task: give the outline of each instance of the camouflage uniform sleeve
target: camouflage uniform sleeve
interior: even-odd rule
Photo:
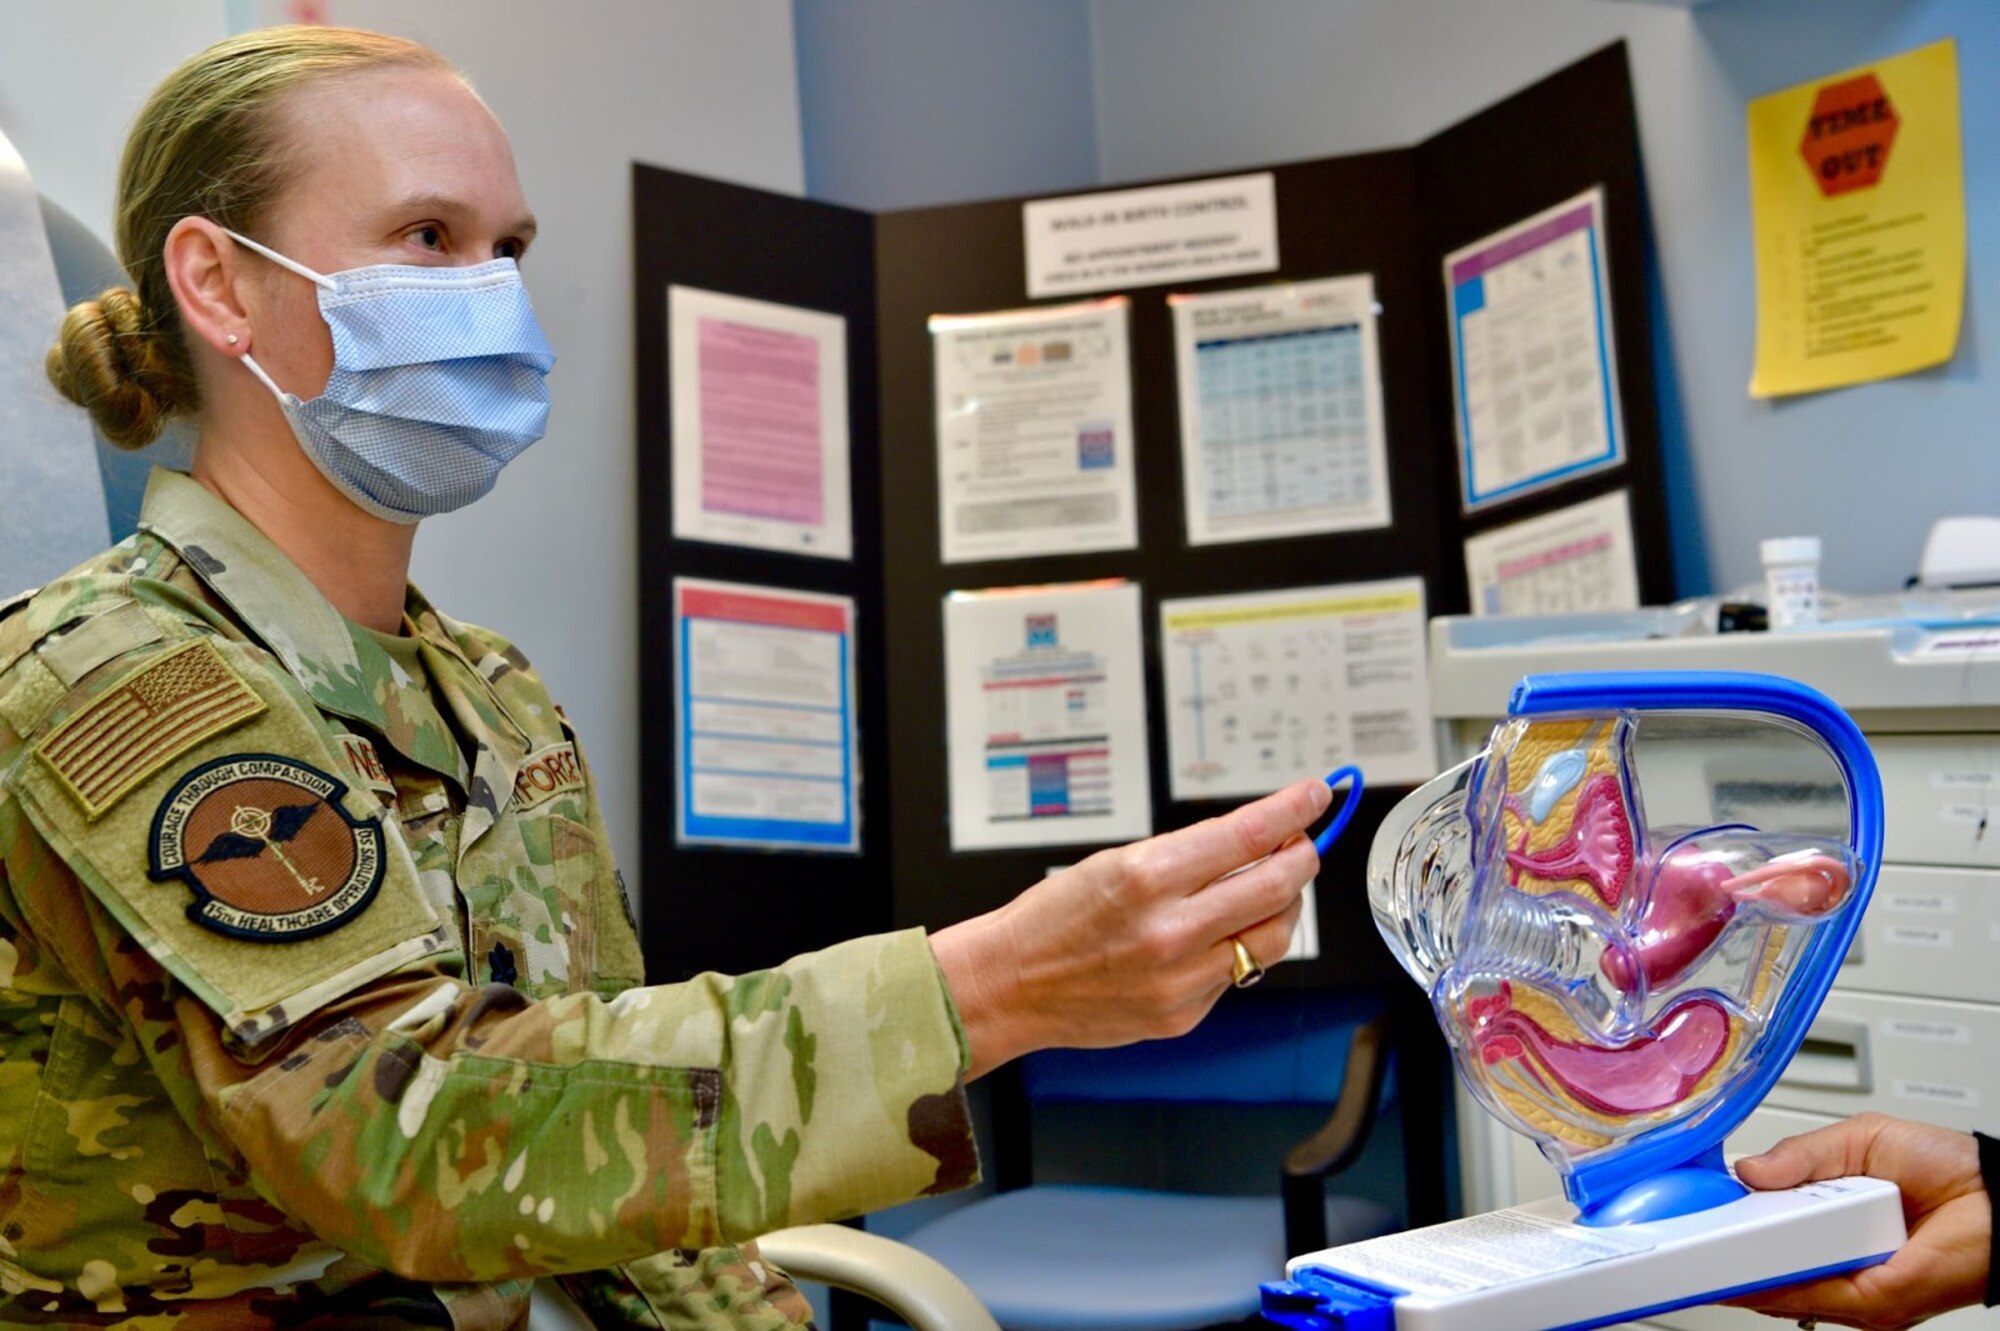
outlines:
[[[945,987],[920,931],[859,940],[753,975],[532,1002],[513,988],[462,983],[400,839],[354,790],[305,786],[241,823],[246,796],[200,794],[223,776],[242,783],[342,772],[324,726],[290,679],[248,647],[201,638],[127,656],[66,690],[53,678],[37,686],[60,695],[40,726],[1,737],[0,754],[19,754],[0,773],[0,855],[30,928],[113,1018],[129,1023],[180,1114],[281,1209],[345,1252],[415,1280],[484,1281],[604,1268],[670,1250],[715,1248],[777,1227],[857,1213],[969,1180],[974,1166],[961,1086],[966,1054]],[[50,746],[173,651],[211,652],[251,695],[225,727],[178,730],[170,759],[107,785]],[[315,863],[335,866],[300,917],[317,923],[353,857],[301,850],[309,836],[361,838],[371,825],[381,834],[381,878],[370,895],[313,936],[282,940],[220,932],[190,917],[190,903],[230,923],[231,901],[303,881]],[[182,875],[158,872],[162,837],[207,818],[210,831],[186,841],[175,864],[241,873],[206,899]],[[1,718],[36,711],[16,687]],[[311,798],[329,808],[300,815]]]
[[[666,1252],[606,1270],[562,1277],[561,1283],[599,1328],[632,1328],[636,1331],[670,1331],[724,1324],[716,1310],[726,1306],[729,1331],[795,1331],[813,1326],[811,1306],[786,1274],[763,1260],[754,1243],[692,1252]]]
[[[595,925],[593,968],[588,978],[589,988],[608,998],[643,984],[646,969],[640,939],[623,875],[614,867],[596,875]],[[613,843],[602,813],[596,778],[577,733],[565,717],[563,721],[565,733],[570,737],[585,783],[588,826],[593,843],[607,856]]]

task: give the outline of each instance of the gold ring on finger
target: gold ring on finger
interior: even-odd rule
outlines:
[[[1231,935],[1230,941],[1233,951],[1231,975],[1233,987],[1240,989],[1248,988],[1263,978],[1265,970],[1256,960],[1240,937]]]

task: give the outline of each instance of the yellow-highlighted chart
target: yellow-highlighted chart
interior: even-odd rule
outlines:
[[[1757,263],[1758,315],[1756,358],[1749,391],[1757,398],[1795,394],[1896,376],[1949,361],[1955,350],[1962,316],[1966,267],[1966,237],[1956,45],[1951,39],[1757,99],[1748,106],[1749,168]]]
[[[1424,582],[1411,578],[1168,600],[1159,603],[1171,794],[1175,800],[1230,798],[1264,791],[1350,763],[1360,766],[1372,788],[1418,784],[1436,773],[1435,744],[1426,683]]]

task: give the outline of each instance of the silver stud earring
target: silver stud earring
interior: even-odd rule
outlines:
[[[227,335],[227,343],[232,346],[236,345],[239,341],[239,337],[234,334]]]

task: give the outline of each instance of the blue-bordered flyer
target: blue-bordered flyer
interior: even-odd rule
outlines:
[[[1471,512],[1617,465],[1625,456],[1604,241],[1604,193],[1599,186],[1444,258],[1462,507]]]
[[[678,685],[676,838],[678,843],[858,852],[858,734],[855,720],[854,603],[849,597],[677,577],[674,581],[675,677]]]

